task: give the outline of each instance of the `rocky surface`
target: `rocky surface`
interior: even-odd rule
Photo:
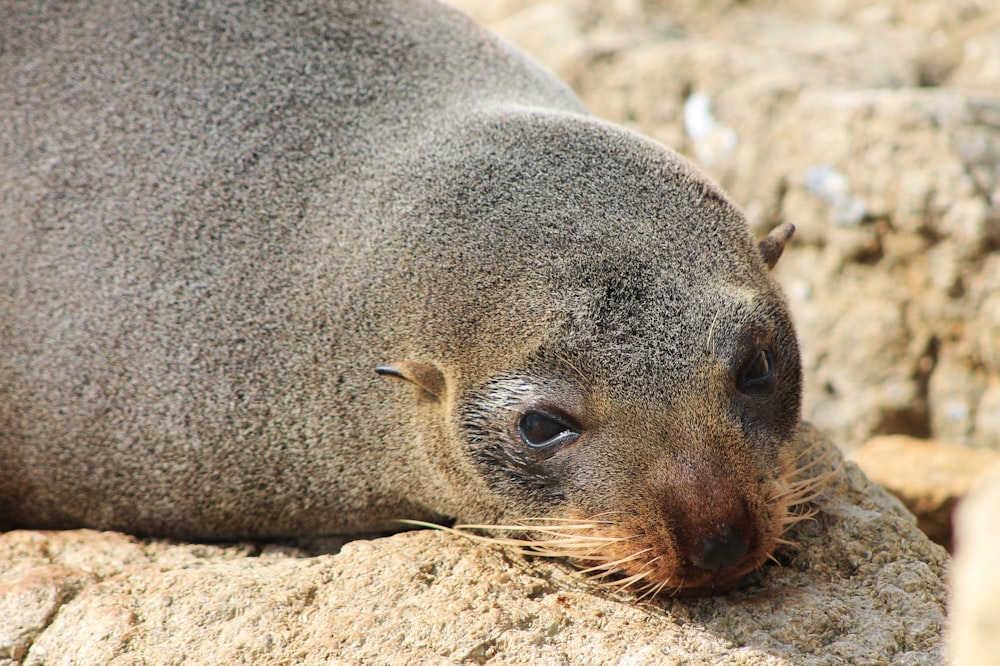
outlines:
[[[720,597],[645,601],[589,583],[564,563],[525,557],[506,549],[439,532],[420,531],[349,543],[337,554],[315,555],[292,547],[214,546],[139,540],[115,533],[15,531],[0,536],[0,664],[339,663],[643,664],[694,663],[801,666],[845,663],[936,664],[941,662],[947,554],[916,529],[912,515],[849,462],[832,479],[819,501],[816,520],[799,523],[791,534],[800,547],[779,550],[778,561],[751,574],[734,592]],[[832,446],[811,429],[802,445]]]
[[[596,115],[632,126],[691,156],[720,181],[746,210],[758,235],[779,222],[793,222],[799,229],[795,244],[777,266],[799,326],[805,362],[807,416],[849,450],[878,434],[903,434],[1000,449],[1000,5],[990,0],[886,0],[761,1],[553,0],[458,0],[463,7],[530,52],[572,85]]]

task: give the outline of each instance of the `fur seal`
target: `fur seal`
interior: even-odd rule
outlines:
[[[317,0],[253,3],[224,0],[103,2],[4,2],[0,60],[0,136],[0,514],[5,524],[41,528],[90,527],[190,539],[266,538],[393,529],[395,519],[471,522],[524,529],[547,549],[657,590],[710,591],[730,584],[768,558],[803,496],[790,446],[799,423],[801,370],[793,324],[770,272],[792,231],[784,226],[756,245],[738,208],[688,161],[645,137],[591,117],[572,93],[528,59],[459,12],[430,0]]]

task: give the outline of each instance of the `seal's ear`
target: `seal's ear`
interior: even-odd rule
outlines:
[[[773,269],[781,255],[786,245],[794,234],[795,228],[793,224],[786,223],[780,225],[774,229],[763,239],[758,244],[758,248],[765,262],[770,269]]]
[[[445,378],[442,372],[434,365],[430,363],[411,361],[403,361],[396,363],[381,365],[375,368],[375,372],[382,376],[410,383],[421,389],[437,400],[442,400],[445,388]]]

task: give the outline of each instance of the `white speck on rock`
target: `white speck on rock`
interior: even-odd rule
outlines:
[[[738,142],[737,136],[734,130],[728,126],[717,121],[712,114],[711,101],[707,95],[698,92],[690,94],[684,105],[684,120],[685,130],[692,140],[696,158],[702,163],[708,165],[717,164],[732,155]]]
[[[850,183],[846,175],[838,171],[829,165],[818,165],[807,169],[803,177],[803,185],[809,193],[824,201],[830,205],[832,221],[839,226],[852,227],[860,223],[868,212],[868,206],[861,198],[852,196],[850,192]]]

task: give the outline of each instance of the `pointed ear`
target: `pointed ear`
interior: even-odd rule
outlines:
[[[794,234],[795,228],[793,224],[786,223],[780,225],[774,229],[763,239],[758,244],[758,248],[761,255],[769,269],[773,269],[782,254],[785,247]]]
[[[381,365],[375,368],[375,372],[382,376],[409,383],[425,391],[436,399],[441,400],[444,394],[446,384],[444,375],[436,366],[430,363],[411,361],[402,361],[397,363]]]

